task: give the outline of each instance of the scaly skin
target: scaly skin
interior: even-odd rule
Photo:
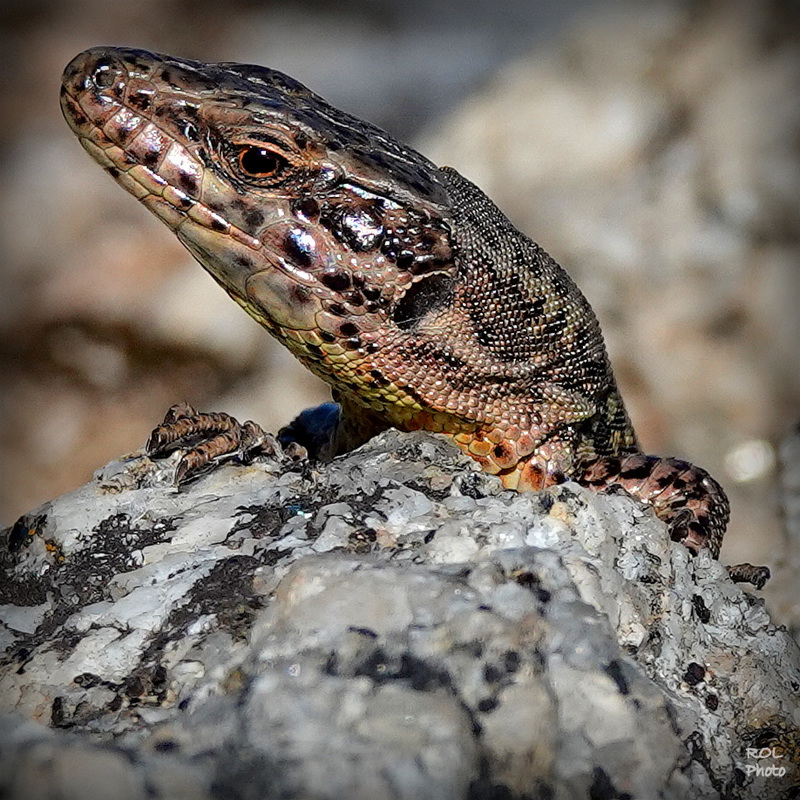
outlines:
[[[729,512],[724,490],[703,470],[685,462],[642,455],[610,369],[600,330],[590,306],[566,273],[537,245],[515,229],[482,192],[452,169],[440,168],[375,127],[335,109],[291,78],[266,68],[235,64],[204,64],[135,50],[99,48],[78,55],[63,73],[62,106],[67,121],[91,156],[168,226],[233,299],[330,385],[342,410],[321,450],[328,457],[353,448],[386,427],[443,432],[510,489],[537,489],[570,479],[599,490],[618,485],[650,506],[669,524],[671,536],[695,551],[706,545],[717,556]],[[189,451],[183,475],[217,455],[264,445],[263,432],[250,422],[243,427],[225,415],[200,415],[180,407],[154,432],[149,450],[157,455],[189,434],[204,433],[213,440]]]

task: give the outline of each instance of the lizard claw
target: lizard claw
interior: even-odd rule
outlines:
[[[248,420],[241,424],[233,417],[222,412],[200,413],[186,403],[179,403],[169,409],[162,423],[153,430],[145,447],[146,454],[153,459],[162,458],[179,449],[184,450],[175,470],[174,483],[179,487],[218,465],[231,460],[248,463],[258,456],[286,457],[296,462],[306,457],[305,449],[297,444],[284,449],[274,436],[266,432],[256,423]]]
[[[757,589],[762,589],[771,576],[770,569],[765,566],[757,566],[746,562],[741,564],[733,565],[727,567],[728,572],[731,579],[734,583],[748,583],[752,585]]]

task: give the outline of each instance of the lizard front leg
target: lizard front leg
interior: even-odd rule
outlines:
[[[703,469],[681,460],[647,455],[632,450],[616,456],[577,456],[581,449],[580,435],[555,433],[536,443],[533,436],[493,432],[487,434],[463,434],[454,436],[455,441],[487,471],[498,475],[506,488],[522,491],[536,491],[571,479],[582,485],[597,491],[619,488],[653,508],[656,516],[667,524],[671,539],[683,544],[695,553],[705,547],[717,558],[729,515],[729,504],[723,488]]]
[[[179,486],[227,461],[248,463],[258,456],[285,456],[294,462],[307,458],[329,460],[337,455],[354,449],[388,427],[388,422],[345,397],[337,396],[338,403],[330,402],[304,410],[288,425],[281,428],[276,437],[266,432],[255,422],[248,420],[243,423],[223,412],[199,412],[187,403],[174,404],[168,411],[162,423],[153,430],[144,449],[148,456],[155,459],[165,457],[176,450],[183,451],[175,472],[174,483]]]
[[[153,430],[145,447],[146,454],[153,459],[164,458],[176,450],[181,450],[182,454],[176,468],[174,482],[177,487],[221,463],[232,460],[247,463],[259,455],[279,456],[285,455],[293,461],[301,460],[307,454],[300,444],[289,444],[283,448],[274,436],[265,432],[258,424],[248,420],[242,423],[231,416],[222,412],[201,413],[186,403],[178,403],[169,409],[162,423]]]
[[[695,553],[705,546],[717,558],[729,516],[729,503],[724,490],[705,470],[682,460],[635,453],[630,455],[601,457],[589,462],[575,477],[578,483],[596,490],[618,487],[652,507],[657,517],[667,523],[671,539],[683,544]]]

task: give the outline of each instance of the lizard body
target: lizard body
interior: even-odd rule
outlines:
[[[205,64],[131,49],[97,48],[78,55],[65,70],[62,92],[63,114],[87,151],[121,184],[170,227],[201,264],[243,308],[331,387],[341,408],[319,450],[329,457],[353,448],[386,427],[444,433],[508,488],[531,491],[570,479],[599,490],[617,485],[649,504],[669,524],[671,536],[695,550],[707,545],[716,557],[729,514],[724,491],[704,470],[682,461],[642,455],[616,385],[595,314],[575,284],[544,250],[518,231],[478,188],[450,168],[440,168],[376,127],[336,110],[296,81],[274,70],[241,64]],[[215,455],[261,446],[264,433],[250,422],[243,427],[226,415],[200,415],[187,408],[172,413],[150,441],[154,453],[198,430],[223,437],[188,454],[184,474]]]

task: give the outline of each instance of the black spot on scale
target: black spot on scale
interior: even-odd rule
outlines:
[[[662,474],[657,477],[654,481],[657,487],[661,489],[665,489],[669,486],[671,486],[674,478],[674,474]]]
[[[345,322],[340,326],[339,330],[342,336],[348,337],[357,335],[359,332],[358,326],[351,322]]]
[[[369,372],[370,377],[372,377],[377,384],[382,385],[386,385],[390,382],[388,380],[380,370],[376,369],[371,369]]]
[[[371,286],[364,286],[364,280],[362,276],[360,283],[363,287],[363,291],[364,297],[368,300],[376,300],[381,297],[382,292],[380,288],[375,287]],[[355,275],[354,277],[354,283],[356,280]]]
[[[545,299],[542,297],[535,297],[530,303],[530,308],[529,315],[536,323],[543,317],[545,304]]]
[[[549,279],[553,290],[559,297],[566,298],[570,298],[574,296],[576,292],[576,288],[574,283],[565,271],[561,270],[555,270],[551,272]]]
[[[180,208],[185,210],[189,208],[194,205],[195,201],[190,197],[186,195],[182,195],[177,197],[177,201],[179,204]]]
[[[161,153],[155,149],[146,151],[141,157],[141,161],[144,166],[152,167],[156,165],[160,159]]]
[[[88,118],[74,102],[70,102],[70,113],[75,123],[82,127],[86,126],[89,122]]]
[[[129,64],[137,72],[146,74],[151,69],[152,65],[150,61],[134,54],[134,55],[129,56]]]
[[[620,471],[620,478],[627,479],[643,479],[648,477],[652,471],[652,465],[645,461],[641,463],[635,464]]]
[[[113,178],[116,179],[120,176],[120,170],[115,167],[111,166],[106,168],[107,173]]]
[[[181,171],[178,178],[178,182],[181,189],[188,194],[194,196],[198,188],[196,176]]]
[[[458,371],[462,369],[466,366],[466,362],[461,359],[442,349],[436,348],[428,348],[425,354],[426,359],[431,359],[446,364],[449,369],[453,371]]]
[[[109,94],[119,101],[123,101],[124,90],[124,86],[122,82],[111,85],[107,90]]]
[[[244,220],[246,224],[251,230],[257,228],[263,224],[264,220],[264,213],[259,209],[252,209],[245,211]]]
[[[698,483],[688,486],[680,495],[684,502],[688,503],[694,501],[702,501],[707,499],[708,495],[707,491],[699,481]]]
[[[555,341],[561,341],[565,331],[570,329],[566,312],[563,307],[559,307],[547,320],[545,335],[549,336]]]
[[[128,98],[128,102],[130,106],[140,111],[145,111],[149,109],[151,105],[151,97],[150,93],[143,91],[137,91],[130,94]]]
[[[314,222],[319,218],[320,210],[318,202],[312,198],[308,197],[295,200],[292,204],[292,212],[295,216],[299,216],[310,222]]]
[[[248,270],[252,270],[254,267],[254,263],[252,259],[248,256],[238,254],[234,258],[234,263],[238,266],[244,269]]]
[[[398,386],[401,391],[409,396],[421,406],[426,407],[429,405],[428,401],[418,392],[413,387],[403,384]]]
[[[287,255],[297,266],[307,268],[313,265],[317,258],[316,244],[313,237],[309,232],[302,228],[293,228],[286,235],[283,242],[285,251]]]
[[[453,298],[453,281],[449,276],[441,275],[432,275],[409,286],[405,293],[394,305],[391,312],[392,319],[401,329],[406,330],[414,328],[427,314],[450,304]]]
[[[410,251],[404,250],[397,255],[396,262],[397,268],[401,270],[409,270],[413,265],[415,260],[414,253]]]
[[[324,273],[320,278],[320,282],[328,288],[334,291],[342,291],[350,288],[351,283],[350,278],[346,272],[340,271],[336,271]]]
[[[348,294],[346,298],[347,301],[350,305],[359,306],[363,305],[364,301],[364,297],[361,293],[357,291],[353,291]]]

